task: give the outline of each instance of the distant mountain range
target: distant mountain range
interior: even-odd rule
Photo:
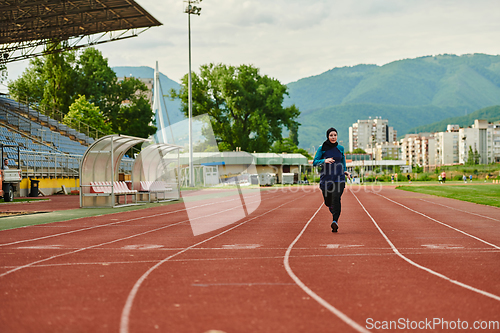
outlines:
[[[154,68],[144,66],[140,67],[128,67],[124,66],[122,67],[114,67],[112,68],[118,77],[153,78],[154,78]],[[163,110],[167,110],[170,121],[173,124],[181,120],[186,119],[181,111],[181,104],[179,99],[171,101],[169,97],[164,97],[162,102],[162,106]],[[160,72],[160,84],[164,95],[169,94],[171,88],[178,90],[180,89],[180,85]]]
[[[330,127],[335,127],[339,132],[339,140],[348,148],[348,128],[358,120],[379,117],[389,120],[389,125],[396,129],[399,137],[411,133],[446,129],[446,124],[453,123],[463,126],[470,126],[476,118],[493,120],[500,109],[487,107],[500,105],[500,56],[478,54],[457,56],[445,54],[395,61],[382,66],[372,65],[359,65],[351,67],[335,68],[319,75],[305,78],[288,84],[289,98],[285,98],[285,106],[294,104],[300,109],[299,147],[307,149],[316,148],[326,139],[325,132]],[[154,78],[154,69],[149,67],[113,67],[118,77],[131,76],[139,78]],[[165,96],[165,103],[171,123],[186,119],[180,110],[180,100],[172,101]],[[171,88],[178,90],[181,85],[160,73],[160,80],[164,94],[168,94]]]
[[[450,55],[429,56],[392,62],[383,66],[371,65],[360,65],[352,67],[335,68],[319,75],[302,79],[288,84],[290,97],[286,99],[286,105],[295,104],[301,112],[299,134],[299,146],[306,149],[316,147],[324,141],[326,129],[336,127],[344,146],[348,147],[348,128],[359,119],[379,116],[389,120],[389,126],[393,126],[398,132],[398,136],[414,131],[415,127],[426,125],[448,118],[461,116],[489,106],[500,105],[500,56],[475,54],[462,56]]]
[[[462,128],[470,127],[474,122],[475,119],[479,119],[488,120],[489,122],[493,122],[500,121],[500,106],[491,106],[476,111],[470,114],[458,117],[448,118],[444,120],[430,124],[416,127],[409,130],[409,133],[438,132],[446,131],[447,125],[450,124],[454,124],[458,125]]]

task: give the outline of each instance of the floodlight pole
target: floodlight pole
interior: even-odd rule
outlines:
[[[194,188],[194,175],[193,164],[193,160],[192,129],[192,87],[191,64],[191,42],[190,21],[190,17],[191,13],[188,12],[188,24],[189,46],[189,72],[188,77],[189,87],[188,93],[189,101],[188,99],[189,109],[189,186]],[[188,8],[192,6],[190,4]]]
[[[189,62],[188,85],[188,101],[189,117],[188,121],[189,125],[189,186],[194,188],[194,179],[193,156],[192,133],[192,88],[191,65],[191,41],[190,18],[190,14],[195,14],[200,15],[201,8],[196,6],[191,6],[192,2],[197,4],[203,0],[187,0],[187,7],[184,12],[188,14],[188,30],[189,52]]]

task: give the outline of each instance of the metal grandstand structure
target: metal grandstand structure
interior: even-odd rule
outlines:
[[[78,48],[134,37],[152,27],[162,24],[133,0],[0,0],[0,65],[30,58],[49,53]],[[50,47],[53,41],[61,42],[61,48]]]
[[[137,36],[152,27],[162,24],[133,0],[0,0],[0,70],[8,63],[27,59],[47,54],[120,40]],[[49,177],[78,177],[80,161],[88,145],[94,142],[94,137],[99,137],[99,133],[91,133],[90,127],[84,132],[79,123],[76,130],[62,123],[56,114],[44,115],[32,107],[0,97],[0,142],[13,143],[21,146],[21,165],[15,166],[21,168],[24,177],[34,176]],[[129,158],[120,163],[120,172],[131,172],[133,159]]]
[[[24,177],[78,177],[80,163],[88,145],[94,142],[94,138],[88,136],[75,130],[20,103],[0,96],[0,143],[11,145],[17,145],[21,148],[20,153],[21,165],[15,165],[13,151],[7,150],[10,166],[21,169]],[[125,157],[121,162],[119,172],[131,173],[133,163],[133,159]]]

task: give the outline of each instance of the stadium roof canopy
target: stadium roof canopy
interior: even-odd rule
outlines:
[[[133,0],[0,0],[0,62],[5,63],[34,57],[46,52],[55,52],[60,51],[47,49],[53,40],[61,41],[63,49],[72,49],[133,37],[152,27],[162,24]],[[39,46],[47,46],[41,51]]]

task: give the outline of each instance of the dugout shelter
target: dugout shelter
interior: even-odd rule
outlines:
[[[145,142],[141,151],[136,157],[132,170],[132,189],[137,190],[141,201],[146,201],[150,202],[153,200],[157,201],[178,200],[180,197],[180,161],[179,152],[183,147],[171,144],[163,143],[156,143],[148,145]]]
[[[126,152],[136,145],[147,141],[147,139],[121,135],[107,135],[97,140],[86,150],[81,161],[80,170],[80,207],[85,208],[96,208],[124,206],[118,202],[120,196],[124,195],[126,205],[127,203],[127,196],[134,195],[133,189],[128,188],[129,193],[123,188],[121,183],[118,178],[119,165]]]

